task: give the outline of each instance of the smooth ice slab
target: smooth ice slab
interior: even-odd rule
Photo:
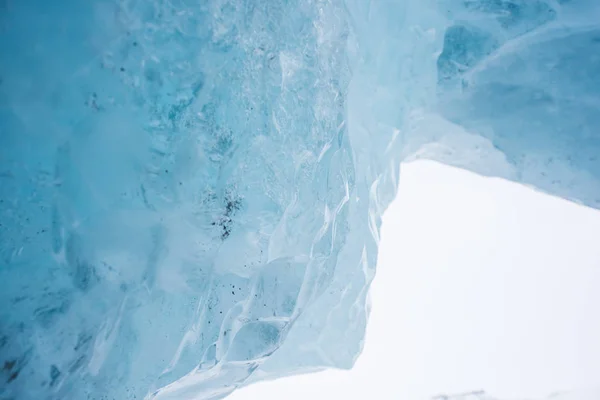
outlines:
[[[600,14],[594,1],[417,0],[372,2],[365,0],[226,1],[6,0],[0,2],[0,319],[0,396],[21,399],[147,398],[164,399],[216,399],[249,382],[326,367],[350,367],[361,350],[368,309],[365,297],[374,274],[381,213],[395,194],[399,161],[407,157],[432,157],[489,175],[501,175],[598,208],[600,196],[599,121],[598,43]]]

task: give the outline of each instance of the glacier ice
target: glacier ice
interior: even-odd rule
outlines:
[[[600,394],[600,390],[596,389],[591,389],[581,389],[573,391],[561,392],[556,392],[545,398],[548,400],[592,400],[597,399]],[[497,400],[497,398],[490,395],[484,391],[474,391],[466,393],[450,395],[439,395],[432,398],[432,400]]]
[[[217,399],[250,382],[330,367],[350,368],[361,350],[368,313],[367,292],[375,271],[381,215],[396,193],[399,161],[422,156],[523,183],[598,208],[600,204],[600,5],[594,0],[234,0],[63,0],[0,0],[0,252],[0,397],[10,399]]]

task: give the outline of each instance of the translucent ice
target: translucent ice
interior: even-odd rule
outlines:
[[[251,381],[327,367],[350,367],[361,350],[368,310],[366,295],[375,270],[381,213],[395,195],[399,161],[411,157],[431,157],[489,175],[500,175],[596,207],[600,207],[600,74],[600,11],[594,0],[344,0],[203,1],[123,0],[1,0],[0,13],[0,397],[19,399],[216,399]]]

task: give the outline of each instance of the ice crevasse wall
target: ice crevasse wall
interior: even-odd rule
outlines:
[[[596,208],[600,207],[600,5],[594,0],[88,0],[1,0],[0,15],[0,399],[217,399],[250,382],[328,367],[350,368],[361,349],[368,312],[367,292],[375,271],[381,214],[396,193],[399,161],[417,157],[431,158],[486,174],[505,177]]]

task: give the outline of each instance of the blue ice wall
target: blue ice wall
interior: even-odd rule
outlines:
[[[518,173],[514,178],[548,192],[579,201],[594,207],[600,207],[599,183],[600,165],[600,3],[586,0],[535,1],[478,1],[464,2],[463,7],[451,8],[452,25],[445,30],[443,50],[437,61],[441,115],[471,131],[488,138],[499,151],[505,154]],[[449,10],[453,1],[445,2]]]
[[[598,54],[600,15],[594,1],[309,0],[231,1],[2,0],[0,4],[0,395],[1,399],[217,399],[253,381],[327,367],[350,368],[361,350],[368,311],[367,292],[374,275],[381,214],[396,193],[399,161],[415,154],[439,159],[491,175],[501,175],[595,207],[600,204],[599,111]]]

